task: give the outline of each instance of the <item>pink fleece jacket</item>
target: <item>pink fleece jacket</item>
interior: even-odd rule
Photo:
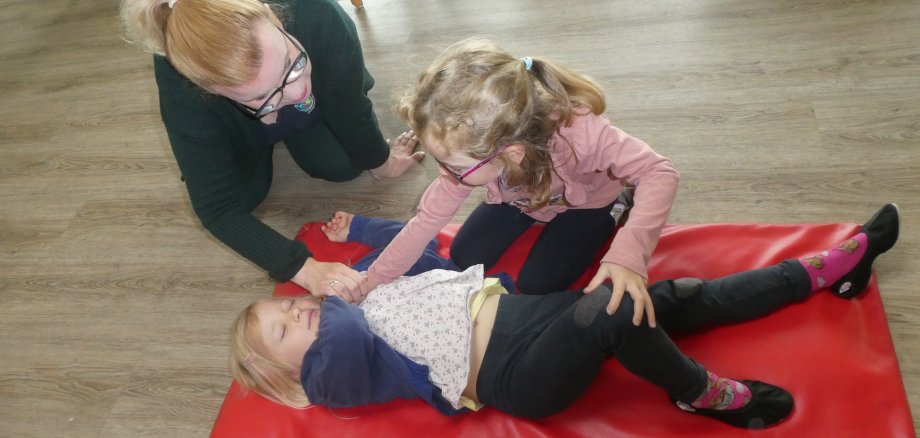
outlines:
[[[614,202],[627,183],[635,184],[634,206],[630,212],[628,221],[617,233],[603,260],[623,266],[647,278],[647,262],[657,243],[675,197],[679,178],[678,172],[669,160],[653,151],[649,145],[613,126],[605,116],[589,114],[575,116],[571,126],[561,127],[551,140],[554,170],[551,197],[563,195],[565,202],[548,205],[534,211],[523,211],[538,221],[549,222],[559,213],[569,209],[599,208]],[[433,181],[422,196],[416,215],[386,248],[368,270],[368,278],[378,283],[387,283],[404,274],[418,258],[429,241],[453,219],[459,208],[475,187],[459,184],[443,175]],[[487,203],[510,203],[516,206],[528,193],[507,187],[497,179],[485,185]]]

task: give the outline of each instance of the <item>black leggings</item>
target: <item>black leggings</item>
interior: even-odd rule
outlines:
[[[613,231],[615,224],[610,214],[612,205],[596,209],[571,209],[559,214],[546,224],[530,251],[518,275],[516,285],[520,292],[526,294],[543,294],[565,290],[585,272]],[[506,204],[491,204],[481,203],[471,214],[461,227],[453,241],[450,252],[451,258],[460,268],[465,269],[473,265],[483,263],[487,269],[496,263],[509,246],[536,221],[517,208]]]
[[[645,319],[639,327],[632,325],[633,301],[626,295],[617,311],[610,317],[605,311],[611,292],[601,287],[589,295],[573,292],[563,292],[539,296],[517,295],[501,296],[494,327],[477,382],[478,399],[483,403],[516,416],[528,418],[541,418],[557,413],[574,403],[594,380],[605,360],[613,356],[629,371],[663,389],[673,399],[689,403],[701,394],[706,384],[706,369],[680,352],[665,331],[683,332],[726,323],[744,321],[764,315],[792,302],[804,299],[810,292],[810,280],[801,264],[793,259],[770,267],[744,272],[709,281],[690,279],[657,282],[649,288],[660,328],[650,329]]]
[[[355,167],[347,151],[324,123],[320,121],[309,127],[284,140],[287,149],[300,168],[312,177],[334,182],[343,182],[352,180],[358,177],[364,169]]]

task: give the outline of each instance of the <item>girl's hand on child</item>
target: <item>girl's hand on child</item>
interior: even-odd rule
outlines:
[[[647,289],[647,279],[627,268],[613,263],[602,262],[596,274],[585,289],[585,293],[589,293],[609,279],[611,279],[613,285],[611,298],[606,310],[611,315],[617,310],[625,293],[629,293],[634,302],[633,324],[637,326],[641,323],[643,313],[647,316],[650,328],[656,327],[656,321],[653,304]]]
[[[363,298],[361,291],[361,285],[367,280],[361,273],[341,263],[333,262],[322,262],[310,257],[301,269],[291,281],[308,290],[313,295],[318,297],[329,296],[338,296],[350,303],[360,302]]]
[[[417,138],[412,131],[407,131],[399,135],[396,139],[392,140],[386,139],[390,146],[390,155],[387,161],[381,166],[370,171],[371,175],[377,178],[393,178],[401,175],[415,164],[423,159],[426,154],[422,151],[414,152],[419,143]]]

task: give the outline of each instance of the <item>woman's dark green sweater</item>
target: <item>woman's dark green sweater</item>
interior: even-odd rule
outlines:
[[[311,254],[305,245],[278,233],[253,216],[251,212],[266,196],[271,182],[271,158],[273,146],[264,140],[261,122],[247,116],[226,99],[206,92],[179,74],[164,57],[154,56],[154,69],[159,92],[161,116],[195,211],[205,228],[226,245],[264,269],[274,280],[287,281],[295,275]],[[323,121],[345,149],[354,167],[358,169],[371,169],[382,165],[388,157],[389,148],[380,131],[367,93],[375,83],[366,69],[354,23],[334,0],[285,0],[275,2],[282,5],[285,30],[301,43],[311,58],[313,91]]]

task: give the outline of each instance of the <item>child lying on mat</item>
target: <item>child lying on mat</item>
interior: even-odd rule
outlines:
[[[247,307],[235,322],[231,331],[231,371],[237,382],[276,402],[293,407],[316,405],[347,407],[384,402],[397,398],[421,398],[446,415],[487,405],[513,415],[528,418],[544,418],[568,407],[592,384],[604,361],[613,355],[626,369],[664,390],[676,406],[687,412],[708,416],[740,428],[763,428],[783,420],[793,409],[792,395],[781,388],[759,381],[723,379],[679,351],[665,331],[687,331],[760,317],[829,285],[836,295],[850,299],[867,287],[874,259],[895,245],[899,230],[899,211],[893,203],[880,209],[856,234],[837,246],[813,256],[711,280],[688,278],[656,282],[649,288],[661,327],[632,324],[632,301],[627,296],[613,315],[605,313],[610,288],[587,295],[579,292],[562,292],[545,295],[508,295],[496,279],[484,278],[481,265],[457,273],[450,262],[427,252],[417,270],[435,269],[386,284],[356,307],[337,296],[263,299]],[[381,246],[399,230],[401,224],[339,213],[322,229],[332,241],[354,241]],[[373,252],[355,267],[366,267],[377,254]]]

